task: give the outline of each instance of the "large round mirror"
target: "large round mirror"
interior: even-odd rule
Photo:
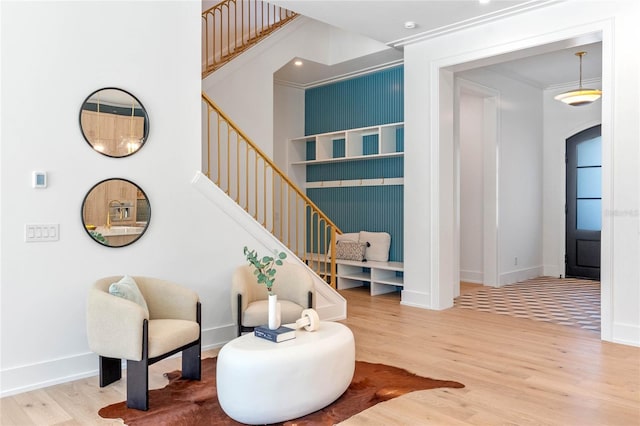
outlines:
[[[134,154],[143,146],[148,137],[149,125],[149,119],[146,111],[138,99],[127,91],[116,88],[103,88],[94,92],[87,97],[82,105],[80,112],[80,126],[85,140],[97,151],[109,157],[124,157]]]
[[[151,211],[149,200],[143,190],[134,183],[128,180],[119,178],[113,178],[101,181],[92,187],[85,197],[82,206],[82,222],[87,233],[96,241],[103,245],[111,247],[122,247],[131,244],[140,238],[148,228]]]

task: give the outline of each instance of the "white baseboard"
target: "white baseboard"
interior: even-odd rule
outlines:
[[[556,265],[543,265],[543,275],[546,276],[555,277],[559,277],[560,275],[565,276],[565,269],[563,264],[562,266]]]
[[[46,361],[4,369],[0,373],[0,397],[8,396],[20,393],[93,376],[97,374],[98,358],[94,353],[85,353],[64,358]]]
[[[616,343],[627,345],[640,347],[640,326],[632,324],[620,323],[614,323],[613,328],[613,337],[612,341]]]
[[[476,271],[460,270],[460,280],[463,281],[471,283],[483,284],[484,282],[484,275],[482,271]]]
[[[402,305],[416,307],[426,309],[431,309],[430,298],[430,294],[427,292],[419,292],[408,290],[403,289],[401,292],[401,300],[400,304]]]
[[[501,274],[500,275],[500,286],[514,283],[538,277],[543,275],[543,269],[541,265],[536,267],[526,268]]]
[[[55,385],[98,375],[98,355],[91,352],[82,354],[5,369],[0,372],[0,398]],[[236,325],[227,325],[202,331],[202,350],[206,350],[221,347],[227,342],[236,337]]]

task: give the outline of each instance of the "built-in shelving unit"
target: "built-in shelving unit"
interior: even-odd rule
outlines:
[[[361,262],[342,260],[337,260],[337,285],[339,290],[362,286],[366,284],[370,285],[370,294],[373,296],[396,291],[398,287],[403,287],[403,278],[402,274],[397,274],[403,272],[403,262]]]
[[[384,158],[402,157],[404,155],[403,138],[397,135],[404,129],[403,123],[387,124],[325,133],[290,139],[288,146],[288,156],[289,174],[299,186],[306,187],[306,166],[310,165],[352,161],[368,160]],[[369,179],[365,183],[369,185],[402,184],[401,180],[386,180],[382,179]],[[360,179],[345,184],[351,186],[364,184]],[[327,186],[341,186],[340,182],[327,182]],[[316,182],[311,185],[315,187],[325,186]]]
[[[293,165],[303,165],[376,158],[403,156],[403,148],[398,146],[397,129],[403,129],[403,122],[327,133],[296,138],[290,140],[289,163]],[[368,139],[367,136],[374,136]],[[310,149],[311,145],[315,148]]]

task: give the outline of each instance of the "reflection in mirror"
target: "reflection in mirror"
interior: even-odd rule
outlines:
[[[122,247],[133,243],[143,235],[148,226],[151,212],[149,200],[143,190],[131,181],[119,178],[112,178],[100,182],[93,186],[85,197],[82,206],[82,220],[86,231],[93,239],[103,245],[113,247]]]
[[[146,111],[139,101],[131,94],[121,89],[113,88],[103,88],[92,93],[83,103],[80,113],[80,126],[84,137],[94,150],[111,157],[125,157],[131,155],[139,150],[145,142],[148,136],[149,122]]]

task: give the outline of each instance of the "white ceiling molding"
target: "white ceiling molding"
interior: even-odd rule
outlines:
[[[389,42],[388,45],[396,48],[400,48],[406,45],[438,37],[450,33],[501,19],[510,16],[549,6],[556,3],[563,2],[567,0],[548,0],[544,1],[536,0],[531,0],[520,4],[499,10],[483,15],[476,16],[472,18],[457,22],[417,34]]]
[[[357,77],[401,65],[405,62],[403,59],[396,60],[386,63],[368,67],[355,71],[333,76],[319,80],[302,83],[298,83],[279,79],[274,76],[274,83],[281,85],[302,89],[307,89],[325,85]]]

